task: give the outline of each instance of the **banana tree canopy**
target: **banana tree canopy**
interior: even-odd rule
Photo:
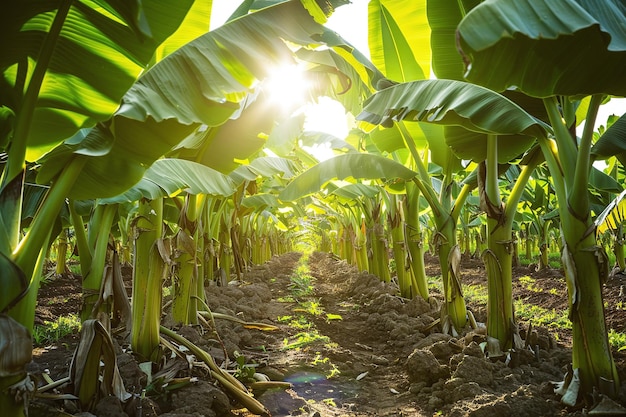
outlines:
[[[27,136],[19,140],[26,140],[28,152],[27,159],[32,161],[83,127],[92,127],[95,123],[108,119],[118,106],[121,98],[152,58],[158,45],[175,32],[187,14],[193,2],[189,0],[166,3],[154,0],[100,1],[97,7],[75,2],[62,2],[58,0],[25,0],[5,8],[0,15],[0,65],[3,75],[0,84],[0,107],[4,105],[3,113],[18,113],[25,105],[25,95],[30,100],[36,100]],[[27,91],[25,81],[32,79],[35,71],[46,70],[39,91]],[[0,118],[0,132],[9,132],[13,123],[12,117]],[[63,21],[64,7],[71,3]],[[54,26],[55,18],[61,26]]]
[[[77,199],[115,196],[139,181],[148,166],[175,146],[201,125],[218,126],[237,116],[258,80],[267,77],[272,67],[294,61],[291,45],[314,47],[320,44],[319,38],[326,29],[315,22],[299,2],[286,2],[237,19],[192,41],[169,55],[146,72],[124,97],[119,109],[111,120],[97,125],[84,139],[90,144],[89,136],[101,137],[111,147],[107,154],[93,159],[85,166],[69,197]],[[40,181],[47,182],[54,178],[75,154],[85,152],[81,144],[74,141],[71,147],[62,147],[54,151],[43,160]],[[231,148],[236,148],[233,142],[231,137]]]
[[[496,0],[484,2],[471,10],[458,26],[459,45],[466,62],[466,80],[499,91],[516,88],[531,96],[546,97],[555,95],[582,96],[601,93],[622,96],[626,95],[626,6],[621,0],[561,0]]]

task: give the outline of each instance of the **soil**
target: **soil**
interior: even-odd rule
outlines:
[[[438,324],[441,290],[437,287],[431,288],[431,300],[400,298],[395,283],[383,283],[375,276],[363,272],[329,254],[317,252],[307,258],[313,288],[292,279],[301,257],[297,252],[274,257],[265,264],[252,267],[242,279],[223,286],[211,285],[206,288],[207,302],[213,312],[228,314],[247,321],[262,322],[279,326],[274,332],[248,329],[234,322],[216,318],[217,331],[203,326],[186,326],[175,330],[211,354],[218,364],[240,374],[246,370],[291,383],[291,388],[252,392],[274,416],[486,416],[581,416],[589,413],[584,404],[571,408],[563,406],[554,392],[554,382],[562,381],[571,359],[571,331],[563,328],[535,328],[538,350],[517,350],[507,362],[485,356],[479,344],[486,340],[484,329],[469,329],[457,337],[443,334]],[[183,387],[141,397],[147,381],[123,333],[114,333],[118,365],[126,389],[134,397],[123,404],[115,397],[105,397],[91,413],[99,416],[252,416],[199,366],[182,366],[177,377],[197,377]],[[562,271],[555,269],[537,271],[532,267],[514,267],[514,297],[550,310],[563,311],[567,309],[567,293]],[[61,315],[78,312],[81,288],[80,277],[66,274],[46,281],[39,294],[36,322],[50,321]],[[67,376],[78,335],[65,336],[49,346],[36,346],[30,372],[42,384],[45,371],[54,381]],[[604,285],[607,324],[616,331],[626,333],[626,278],[617,274]],[[81,416],[74,401],[32,399],[29,415],[62,415],[59,410]],[[463,285],[487,285],[481,260],[465,257],[462,263]],[[614,353],[621,381],[626,381],[626,350]],[[485,304],[469,302],[468,308],[480,323],[486,321]],[[427,276],[440,275],[438,259],[426,254]],[[626,383],[616,402],[626,408]],[[519,322],[522,336],[528,329],[528,323]],[[127,266],[123,271],[128,285],[131,273]],[[533,278],[532,287],[520,276]],[[162,321],[168,328],[169,320],[166,313]],[[61,385],[56,392],[63,393],[68,390]]]

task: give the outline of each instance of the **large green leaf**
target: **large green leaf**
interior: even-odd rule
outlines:
[[[23,105],[21,92],[25,90],[25,80],[31,79],[36,65],[43,65],[47,69],[38,96],[26,139],[29,150],[28,159],[33,160],[61,140],[73,135],[80,127],[92,127],[96,122],[107,119],[118,107],[120,99],[152,57],[156,47],[178,27],[189,9],[192,1],[186,0],[170,4],[159,1],[101,1],[97,4],[74,2],[65,20],[49,62],[43,62],[40,49],[49,35],[51,25],[62,2],[55,0],[25,0],[12,5],[5,5],[0,14],[0,65],[3,75],[0,85],[0,103],[17,112]]]
[[[269,208],[274,210],[285,205],[279,201],[275,194],[256,194],[255,195],[249,196],[243,199],[241,203],[243,207],[250,208],[257,210],[265,210]]]
[[[428,22],[432,31],[430,41],[432,51],[432,61],[433,73],[440,79],[446,79],[463,80],[464,66],[462,58],[458,51],[456,40],[456,30],[458,25],[467,12],[478,4],[480,0],[429,0],[427,3],[427,12]]]
[[[99,200],[104,204],[108,204],[129,201],[138,201],[142,198],[151,199],[174,195],[183,191],[190,194],[204,194],[222,196],[228,196],[234,193],[236,189],[235,183],[229,177],[201,164],[190,161],[177,159],[161,159],[156,161],[145,173],[144,177],[134,186],[119,196]]]
[[[455,145],[455,152],[462,158],[481,160],[486,157],[486,142],[479,140],[482,136],[477,136],[472,133],[501,135],[498,145],[500,153],[508,157],[520,154],[528,148],[536,137],[542,137],[546,135],[547,126],[504,96],[479,86],[459,81],[449,80],[422,80],[393,86],[377,93],[366,101],[363,112],[356,117],[362,122],[361,127],[369,131],[375,125],[392,126],[394,121],[404,120],[425,122],[442,125],[460,126],[469,131],[468,135],[472,135],[474,139],[453,141]],[[527,137],[522,141],[518,140],[520,135]],[[477,148],[483,149],[477,154]]]
[[[622,96],[626,94],[626,8],[621,0],[573,0],[563,1],[541,0],[496,0],[485,2],[476,7],[463,19],[458,28],[460,44],[466,60],[467,69],[466,78],[470,81],[500,92],[510,87],[516,87],[530,96],[543,97],[557,95],[580,96],[603,93]]]
[[[598,233],[603,233],[609,230],[617,231],[620,225],[622,225],[626,219],[626,191],[622,191],[615,199],[611,201],[597,217],[594,222]]]
[[[288,159],[276,157],[259,157],[251,161],[250,164],[240,166],[228,175],[238,186],[245,181],[251,181],[256,180],[259,176],[267,178],[277,175],[283,178],[288,179],[294,177],[297,168],[294,162]]]
[[[428,43],[430,32],[426,18],[426,1],[404,0],[375,0],[368,3],[368,38],[372,62],[391,80],[402,82],[428,78],[430,73],[430,51]]]
[[[343,154],[319,163],[293,179],[280,194],[279,198],[284,201],[292,201],[316,192],[320,191],[328,181],[335,179],[357,178],[362,179],[396,179],[409,180],[415,176],[415,172],[392,160],[381,156],[370,154]]]
[[[210,29],[213,0],[207,0],[203,1],[194,1],[184,20],[175,32],[164,42],[160,45],[156,52],[156,62],[158,62],[171,53],[175,51],[187,43],[204,34]]]
[[[381,192],[381,188],[376,186],[368,185],[360,183],[350,184],[335,189],[329,194],[339,197],[343,200],[352,201],[356,200],[362,197],[369,198],[373,198]]]
[[[622,165],[626,166],[626,114],[623,115],[607,129],[597,142],[592,146],[591,154],[597,159],[607,159],[615,155],[622,164]]]
[[[122,104],[111,123],[98,125],[91,134],[114,138],[113,149],[105,156],[97,158],[87,164],[71,193],[71,197],[78,199],[115,196],[127,189],[138,181],[146,167],[181,141],[201,124],[214,127],[224,123],[241,109],[241,102],[250,92],[257,81],[268,76],[274,66],[294,61],[290,45],[317,45],[316,38],[326,29],[315,23],[298,2],[286,2],[240,18],[198,38],[171,54],[147,71],[124,97]],[[66,152],[45,160],[46,179],[52,178],[72,159],[72,153]],[[232,143],[233,137],[228,137],[229,141],[220,141],[220,148],[210,151],[213,157],[231,164],[233,158],[217,153],[227,146],[230,151],[236,151],[246,143]],[[261,145],[253,143],[255,151]],[[113,172],[116,181],[110,181]]]
[[[468,130],[458,126],[445,126],[445,142],[452,150],[457,157],[478,162],[485,160],[487,155],[487,135],[483,133]],[[536,139],[530,136],[513,134],[499,137],[497,144],[498,163],[503,164],[522,156],[523,153],[531,147]]]

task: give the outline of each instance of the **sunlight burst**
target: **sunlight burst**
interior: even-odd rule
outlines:
[[[272,71],[272,75],[264,81],[262,89],[270,96],[271,101],[278,103],[284,111],[294,111],[306,103],[307,92],[309,85],[304,75],[304,71],[302,67],[297,65],[284,65]]]

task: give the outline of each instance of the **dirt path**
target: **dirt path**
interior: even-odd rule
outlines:
[[[328,254],[313,253],[305,263],[298,252],[271,258],[266,264],[253,267],[242,280],[223,287],[207,286],[207,300],[212,311],[232,315],[246,320],[278,325],[279,331],[267,332],[243,328],[240,324],[217,319],[217,333],[204,327],[184,327],[176,330],[207,351],[220,363],[239,375],[261,373],[272,379],[291,382],[293,389],[255,392],[256,396],[275,416],[337,417],[394,416],[577,416],[585,414],[584,408],[566,409],[558,402],[551,381],[560,381],[570,360],[567,330],[538,329],[537,340],[540,348],[536,354],[528,350],[517,351],[507,362],[486,359],[479,345],[486,340],[482,331],[470,331],[458,339],[441,333],[437,326],[429,326],[440,316],[437,300],[441,298],[436,286],[432,288],[432,304],[419,299],[411,301],[398,297],[395,285],[381,283],[377,277],[364,273]],[[179,375],[199,377],[199,382],[157,397],[145,404],[141,416],[250,416],[219,389],[201,368],[194,368]],[[558,310],[566,303],[563,281],[555,271],[539,273],[522,268],[515,273],[514,297]],[[33,374],[49,368],[54,379],[66,376],[76,335],[36,352]],[[125,340],[118,340],[120,369],[128,391],[139,395],[145,383],[131,354],[122,352],[129,346]],[[469,285],[484,286],[484,271],[479,261],[466,259],[463,264],[464,282]],[[54,297],[54,281],[42,289],[40,301],[42,314],[54,315],[47,295]],[[484,304],[470,301],[469,306],[479,319],[484,321]],[[427,257],[427,275],[436,277],[438,270],[435,258]],[[612,323],[623,326],[619,309],[609,310],[608,316]],[[610,297],[617,297],[620,283],[616,281],[605,289]],[[615,353],[622,378],[626,379],[623,353]],[[127,406],[124,410],[128,416],[138,416],[137,411]],[[626,389],[622,388],[622,405],[626,407]],[[68,293],[67,280],[62,280],[64,294]],[[40,415],[50,415],[48,410]]]

